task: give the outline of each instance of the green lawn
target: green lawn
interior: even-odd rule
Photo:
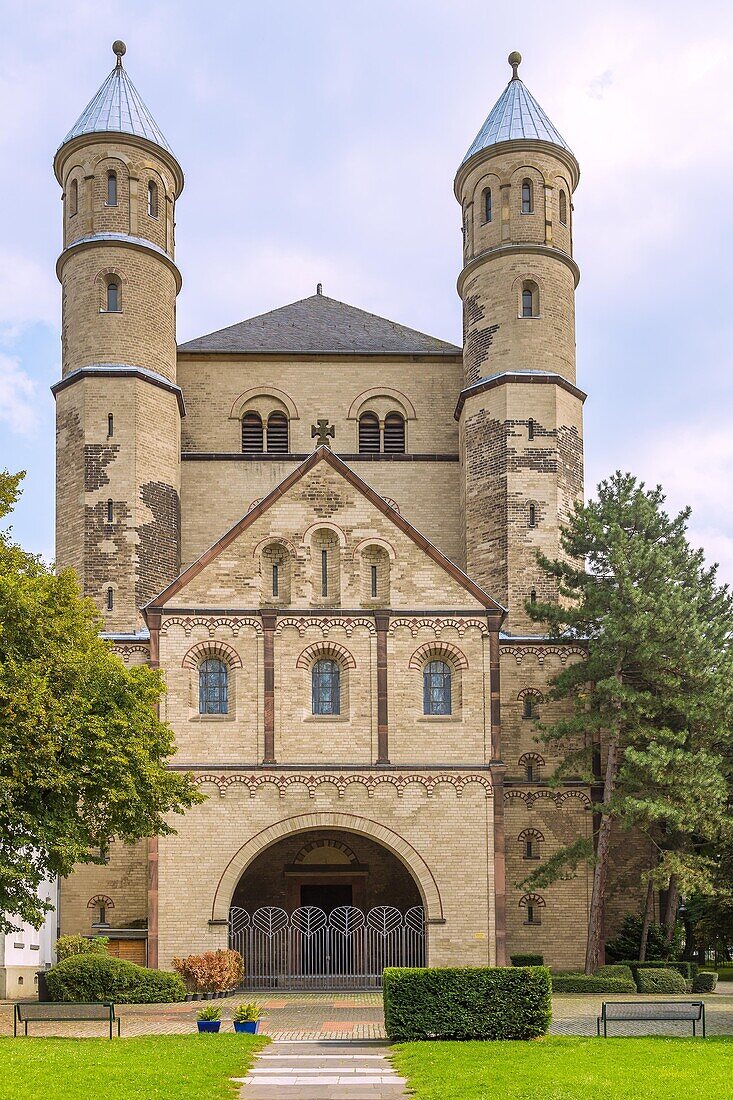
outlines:
[[[730,1096],[733,1088],[733,1038],[684,1039],[650,1038],[608,1039],[551,1037],[531,1042],[426,1042],[402,1044],[392,1049],[393,1066],[407,1078],[417,1100],[603,1100],[708,1100]]]
[[[164,1100],[233,1100],[237,1093],[229,1078],[245,1076],[254,1052],[263,1046],[267,1039],[228,1033],[182,1036],[168,1036],[113,1039],[0,1038],[0,1100]]]

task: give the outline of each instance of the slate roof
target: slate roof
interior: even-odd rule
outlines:
[[[519,77],[513,77],[494,106],[463,159],[463,163],[478,152],[500,142],[515,140],[540,140],[559,146],[572,154],[571,149]]]
[[[179,345],[180,352],[235,353],[344,354],[367,355],[451,355],[462,354],[459,347],[318,293],[309,297]]]
[[[72,128],[64,138],[59,148],[79,135],[93,133],[120,132],[147,139],[173,154],[170,146],[123,67],[120,56],[118,62]]]

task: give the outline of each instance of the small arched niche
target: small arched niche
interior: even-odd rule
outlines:
[[[340,603],[341,593],[341,547],[337,533],[326,527],[318,527],[310,536],[311,576],[313,600],[315,604],[332,606]]]
[[[288,605],[291,601],[292,583],[292,555],[290,549],[281,540],[273,539],[263,545],[260,549],[260,570],[261,600],[264,606],[281,606]]]
[[[390,555],[386,548],[377,543],[367,543],[361,547],[360,554],[361,591],[362,601],[366,606],[389,606],[390,598],[390,578],[391,562]]]

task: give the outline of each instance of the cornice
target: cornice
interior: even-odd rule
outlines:
[[[464,267],[457,280],[457,287],[458,295],[462,298],[464,284],[477,268],[481,267],[484,263],[507,256],[519,254],[541,255],[558,260],[568,268],[573,275],[576,289],[580,280],[580,269],[575,260],[568,254],[562,250],[539,242],[511,242],[487,249],[475,255]]]
[[[53,397],[79,380],[90,377],[136,378],[172,393],[176,398],[179,409],[180,416],[185,418],[186,412],[182,389],[161,375],[142,367],[126,364],[99,363],[76,368],[50,387]]]
[[[176,199],[180,196],[184,186],[184,176],[182,168],[173,154],[155,142],[143,137],[124,133],[120,131],[96,131],[89,133],[80,134],[61,145],[54,156],[54,172],[59,184],[63,187],[63,166],[67,159],[84,146],[93,144],[133,146],[157,157],[167,165],[172,173],[176,184]]]
[[[516,371],[506,371],[480,380],[463,390],[459,396],[454,416],[454,420],[459,420],[465,403],[469,398],[506,384],[536,384],[555,385],[569,393],[583,403],[587,396],[584,392],[557,373],[548,372]]]
[[[176,285],[176,293],[180,292],[182,285],[182,276],[176,264],[164,250],[152,242],[142,238],[125,234],[109,233],[101,233],[88,235],[75,241],[64,249],[57,260],[56,267],[57,278],[61,281],[63,267],[70,256],[82,249],[97,247],[115,246],[129,247],[156,257],[164,262],[173,275]]]

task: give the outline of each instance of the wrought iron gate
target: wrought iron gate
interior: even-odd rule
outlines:
[[[425,958],[425,923],[423,907],[412,907],[404,913],[391,906],[380,906],[365,912],[352,906],[340,906],[328,914],[318,907],[301,907],[289,914],[279,907],[262,907],[251,914],[239,907],[231,907],[229,915],[229,944],[243,955],[245,969],[244,984],[247,989],[361,989],[380,988],[382,969],[391,966],[423,966]]]

